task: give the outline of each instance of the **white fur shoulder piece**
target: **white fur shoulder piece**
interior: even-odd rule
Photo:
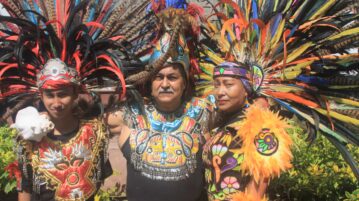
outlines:
[[[48,119],[47,115],[39,113],[36,108],[32,107],[27,107],[17,112],[15,123],[10,127],[16,128],[21,136],[26,140],[31,140],[39,142],[47,133],[54,129],[54,124]]]

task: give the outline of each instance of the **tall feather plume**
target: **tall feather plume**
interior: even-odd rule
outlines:
[[[203,14],[203,9],[200,7],[193,4],[183,4],[184,2],[180,1],[176,2],[168,1],[152,1],[152,3],[149,7],[153,9],[146,14],[147,21],[138,22],[135,20],[137,26],[127,33],[125,38],[133,45],[133,53],[137,56],[141,57],[145,62],[153,50],[152,45],[154,45],[166,31],[170,28],[171,39],[168,46],[167,51],[152,63],[147,65],[146,70],[147,72],[141,72],[137,75],[133,75],[127,78],[127,81],[136,85],[143,84],[151,76],[162,68],[164,64],[173,53],[173,49],[176,45],[180,34],[188,35],[187,45],[190,49],[191,67],[194,68],[193,72],[197,71],[196,67],[195,50],[197,40],[199,35],[199,21],[204,19]],[[167,8],[170,6],[174,6],[176,8]],[[175,9],[177,8],[187,8],[185,9]],[[141,29],[146,31],[140,31]],[[141,79],[137,78],[141,77]]]
[[[125,75],[122,71],[128,68],[122,64],[129,64],[136,63],[137,59],[131,56],[130,51],[124,47],[122,43],[115,42],[122,36],[117,33],[108,33],[101,35],[109,19],[114,19],[113,15],[122,15],[117,11],[118,1],[98,0],[94,1],[90,0],[79,0],[75,1],[67,0],[60,0],[54,1],[46,0],[30,1],[24,2],[16,0],[8,0],[6,1],[1,1],[10,16],[0,16],[0,23],[3,28],[0,32],[0,39],[3,50],[0,54],[0,80],[1,86],[0,97],[0,101],[18,101],[23,97],[22,94],[28,94],[32,96],[36,96],[38,91],[36,84],[36,75],[48,60],[54,58],[59,58],[70,67],[77,70],[82,86],[89,89],[97,91],[102,87],[106,80],[112,80],[111,84],[114,84],[120,88],[122,98],[126,93]],[[136,65],[136,68],[142,69],[141,65]],[[15,107],[18,110],[21,104]]]
[[[257,94],[273,99],[275,102],[307,122],[315,130],[320,130],[338,149],[346,159],[355,174],[359,179],[359,170],[357,164],[346,150],[345,146],[348,142],[359,146],[359,136],[357,132],[359,128],[359,122],[355,114],[359,111],[359,90],[358,75],[352,72],[358,72],[359,60],[359,54],[347,50],[359,46],[358,14],[354,11],[358,9],[358,1],[341,1],[337,0],[327,1],[312,1],[308,0],[286,1],[264,0],[266,1],[246,0],[238,1],[238,4],[227,0],[221,0],[214,6],[217,10],[210,14],[218,17],[219,21],[210,21],[203,24],[205,32],[201,52],[201,65],[202,73],[196,85],[200,95],[210,93],[213,71],[214,66],[226,60],[242,62],[252,66],[259,66],[264,73],[264,81],[253,80],[254,85],[258,86]],[[312,135],[309,139],[314,140],[316,136]]]

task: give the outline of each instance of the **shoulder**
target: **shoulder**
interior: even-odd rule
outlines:
[[[90,119],[84,119],[80,120],[80,128],[86,127],[90,127],[95,129],[99,128],[103,128],[105,124],[104,121],[99,118],[94,118]]]
[[[104,118],[104,122],[107,126],[112,127],[121,126],[123,123],[124,122],[125,108],[122,108],[122,107],[115,110],[110,111],[106,113],[105,112]]]
[[[278,114],[273,112],[266,108],[261,107],[257,105],[252,105],[245,111],[245,118],[236,124],[237,134],[243,141],[243,150],[247,150],[244,153],[246,159],[242,164],[242,169],[250,173],[256,181],[260,178],[269,178],[277,176],[282,172],[290,168],[292,156],[290,148],[292,144],[292,141],[286,130],[289,126],[285,119],[281,118]]]

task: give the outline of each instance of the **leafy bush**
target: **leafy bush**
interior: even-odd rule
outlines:
[[[346,201],[359,200],[359,189],[358,182],[350,168],[335,147],[323,136],[319,136],[310,147],[305,140],[305,135],[302,129],[297,127],[289,131],[295,144],[293,151],[294,158],[293,163],[293,168],[279,178],[272,181],[267,191],[269,194],[270,200],[303,200],[307,201],[316,200],[336,201],[345,199]],[[349,150],[357,161],[359,161],[359,148],[352,145],[348,145]]]
[[[95,201],[126,201],[125,191],[126,185],[118,183],[115,183],[117,184],[113,187],[105,190],[101,189],[100,189],[95,197]]]
[[[14,175],[9,175],[9,169],[15,170],[17,167],[15,162],[16,156],[14,149],[15,142],[14,139],[16,135],[16,131],[6,126],[4,127],[0,127],[0,191],[7,193],[8,193],[12,191],[16,188],[16,181]]]

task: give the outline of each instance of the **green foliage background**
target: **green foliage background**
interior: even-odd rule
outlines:
[[[293,165],[294,167],[286,173],[281,175],[279,178],[272,181],[267,191],[270,197],[270,200],[287,200],[310,201],[315,200],[336,201],[340,200],[351,201],[359,201],[359,185],[353,173],[340,154],[337,150],[324,136],[320,135],[317,138],[311,146],[305,141],[306,135],[301,128],[295,127],[288,131],[294,141],[293,156],[294,154]],[[357,162],[359,162],[359,148],[352,145],[347,145],[347,146]]]
[[[11,191],[15,190],[16,186],[16,180],[14,179],[10,179],[9,176],[8,172],[4,170],[6,166],[15,161],[16,157],[16,153],[14,150],[16,132],[15,130],[5,126],[6,127],[0,127],[0,191],[7,193],[11,192]]]

